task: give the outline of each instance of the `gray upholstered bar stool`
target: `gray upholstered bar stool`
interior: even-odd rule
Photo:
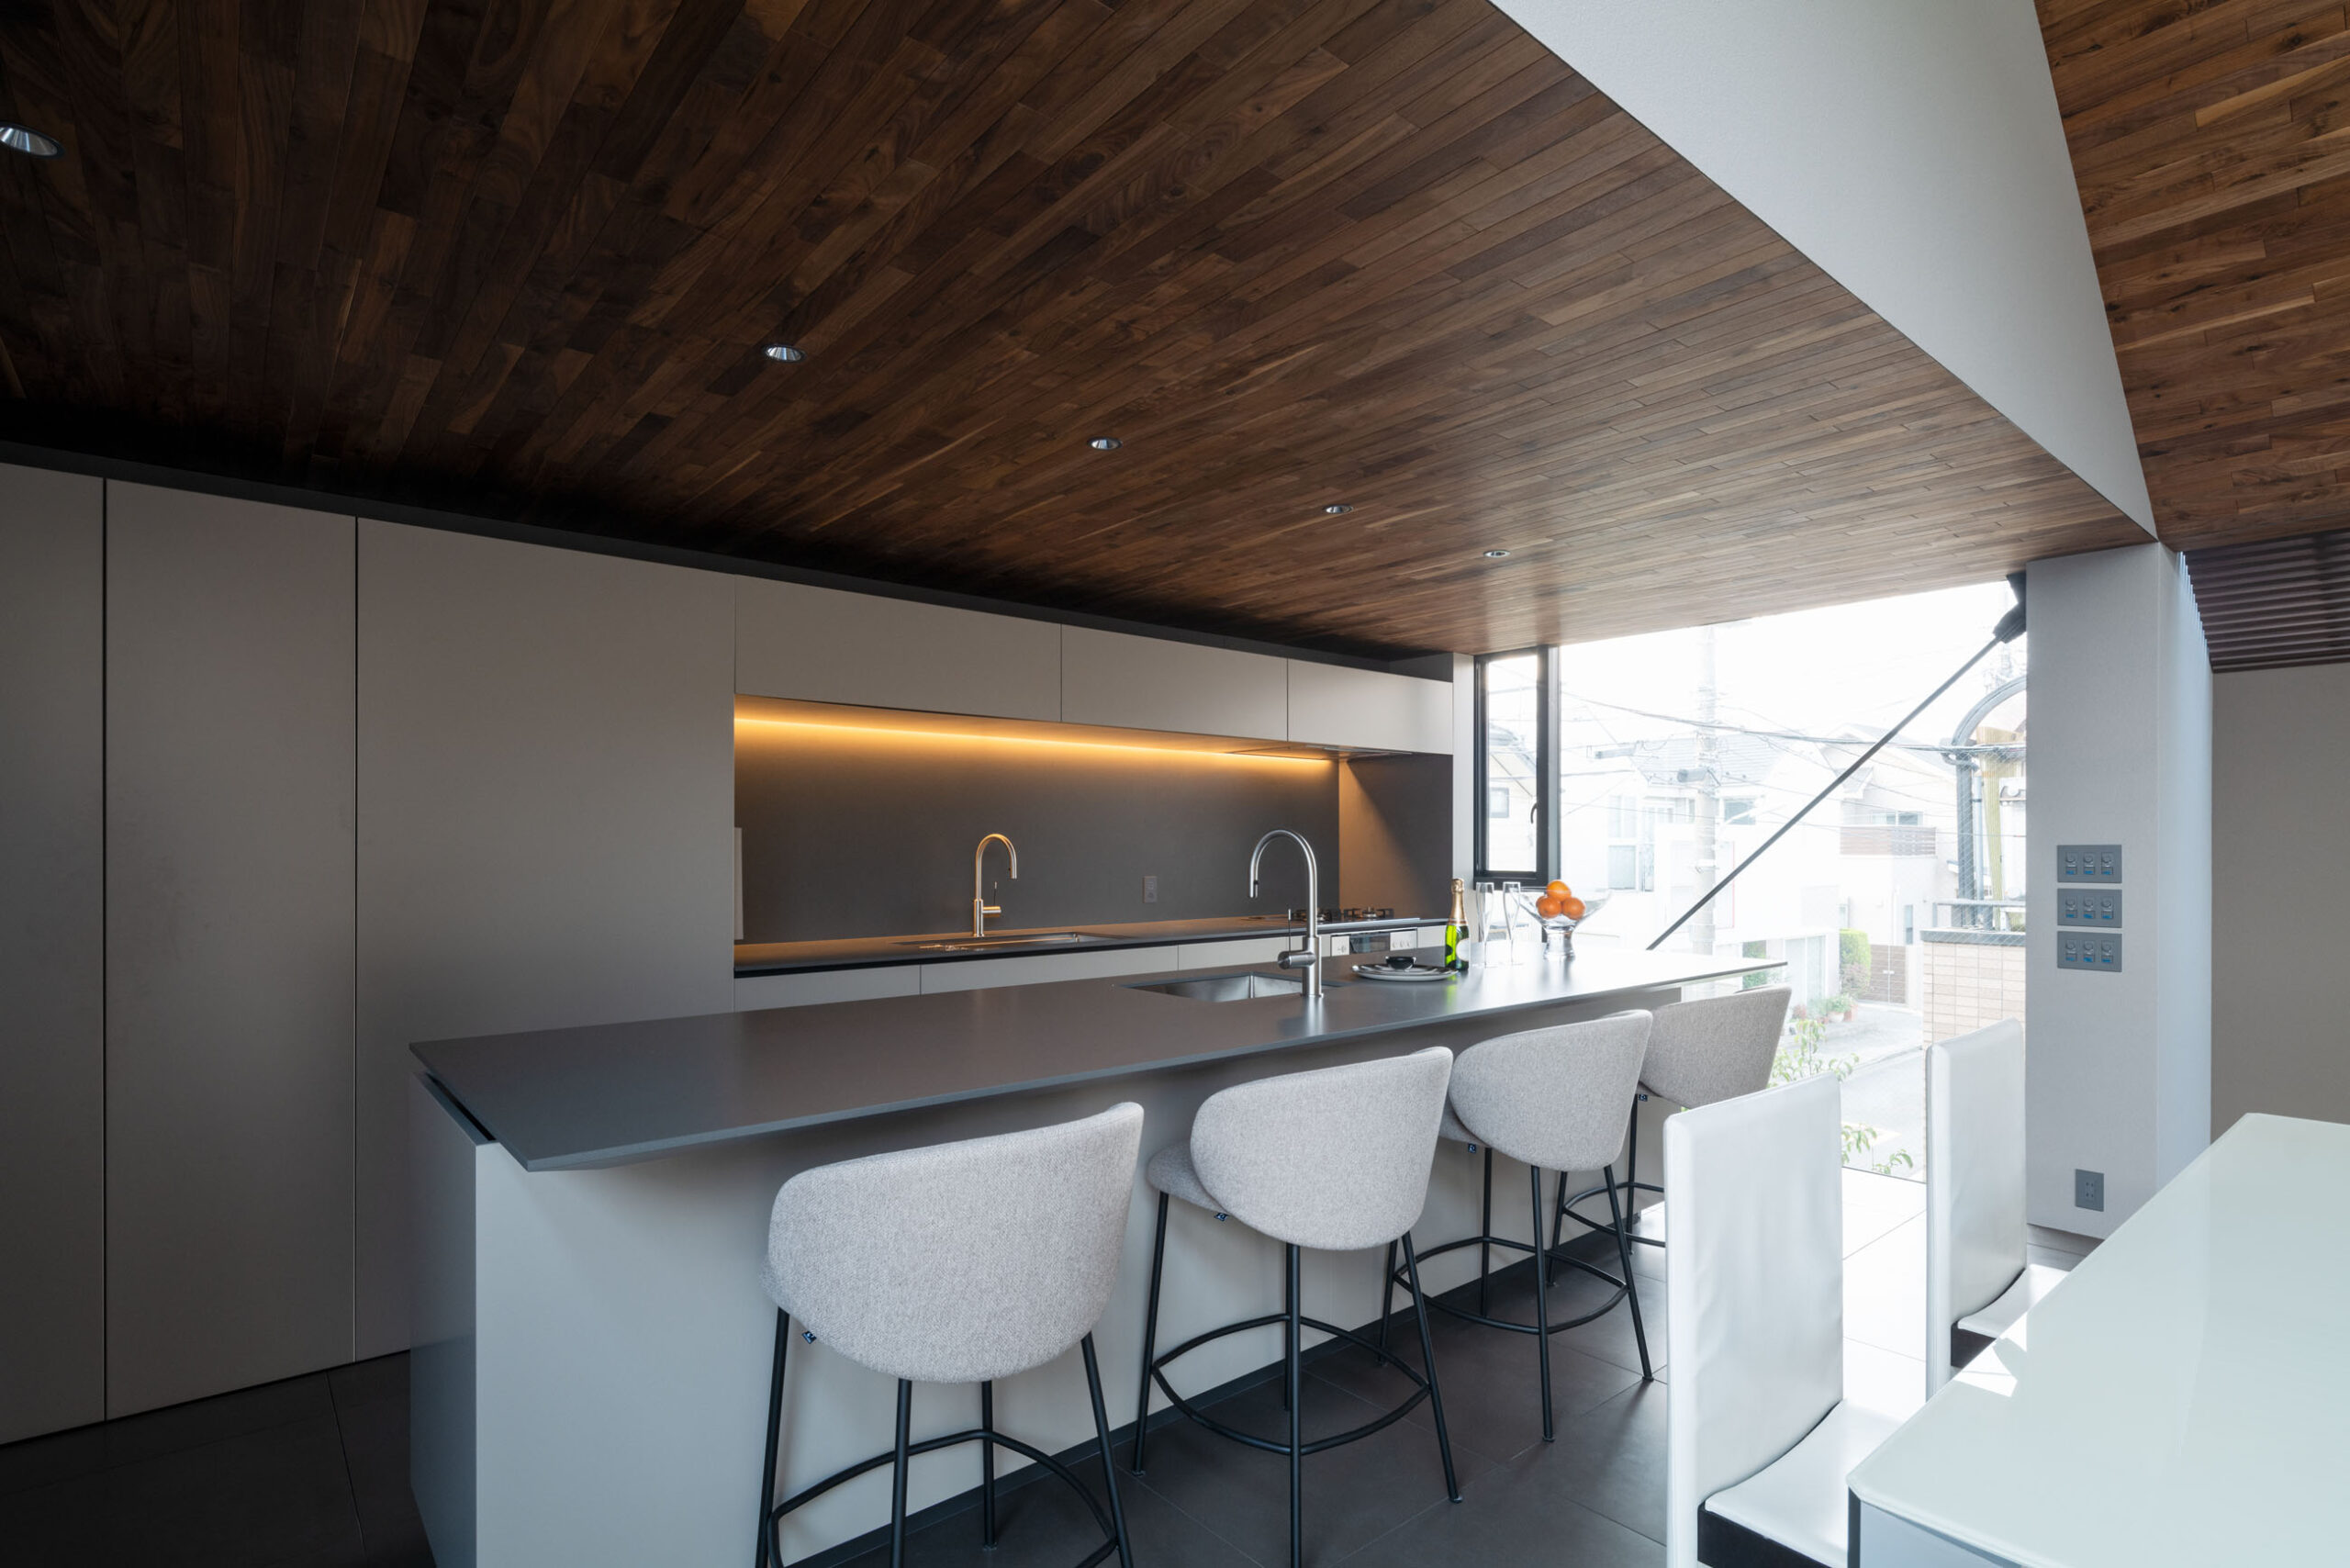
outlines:
[[[1512,1034],[1465,1049],[1455,1065],[1441,1137],[1484,1152],[1481,1233],[1427,1249],[1426,1258],[1473,1246],[1480,1249],[1479,1303],[1473,1313],[1438,1298],[1438,1309],[1483,1326],[1533,1335],[1536,1339],[1544,1441],[1554,1439],[1549,1337],[1592,1321],[1628,1302],[1645,1380],[1652,1375],[1623,1215],[1616,1208],[1614,1226],[1620,1278],[1580,1258],[1561,1259],[1615,1288],[1606,1302],[1578,1316],[1552,1324],[1547,1308],[1550,1268],[1536,1267],[1536,1322],[1526,1324],[1489,1316],[1486,1283],[1494,1247],[1536,1254],[1544,1219],[1543,1170],[1556,1170],[1561,1189],[1571,1170],[1601,1170],[1613,1209],[1617,1190],[1612,1166],[1626,1144],[1626,1131],[1616,1112],[1636,1090],[1651,1031],[1651,1014],[1631,1010],[1596,1019]],[[1521,1241],[1492,1233],[1493,1159],[1496,1151],[1529,1167],[1531,1241]],[[1382,1345],[1395,1278],[1392,1249],[1382,1319]]]
[[[1404,1057],[1282,1076],[1226,1089],[1210,1097],[1197,1113],[1188,1141],[1160,1150],[1148,1164],[1147,1177],[1160,1194],[1148,1296],[1133,1469],[1142,1474],[1153,1380],[1178,1412],[1223,1437],[1288,1459],[1292,1568],[1303,1563],[1302,1459],[1376,1433],[1428,1400],[1449,1497],[1460,1501],[1438,1384],[1427,1314],[1409,1235],[1425,1202],[1452,1060],[1450,1050],[1438,1046]],[[1421,1338],[1425,1376],[1396,1363],[1416,1388],[1403,1403],[1361,1427],[1307,1443],[1302,1434],[1301,1334],[1308,1327],[1381,1353],[1366,1336],[1303,1316],[1300,1307],[1300,1249],[1362,1250],[1401,1239]],[[1284,1310],[1206,1331],[1161,1355],[1154,1355],[1169,1204],[1177,1197],[1222,1218],[1234,1218],[1286,1245]],[[1274,1325],[1283,1326],[1287,1440],[1278,1441],[1232,1428],[1192,1406],[1166,1379],[1167,1363],[1226,1335]]]
[[[1091,1328],[1108,1302],[1119,1263],[1143,1119],[1141,1107],[1126,1102],[1088,1119],[1027,1131],[856,1159],[804,1171],[784,1183],[774,1203],[763,1282],[778,1308],[756,1563],[762,1568],[781,1563],[778,1529],[782,1517],[853,1477],[893,1464],[890,1562],[902,1565],[910,1459],[976,1440],[982,1445],[982,1544],[995,1544],[994,1447],[1004,1446],[1046,1467],[1084,1498],[1106,1536],[1080,1568],[1116,1554],[1125,1568],[1133,1564],[1117,1492]],[[895,1449],[838,1472],[777,1505],[775,1492],[788,1345],[795,1316],[807,1338],[898,1381]],[[994,1429],[991,1383],[1055,1361],[1073,1346],[1081,1346],[1108,1503],[1106,1512],[1074,1473],[1047,1453]],[[980,1384],[979,1426],[918,1442],[910,1440],[912,1387],[914,1381]]]
[[[1782,985],[1743,990],[1719,996],[1668,1004],[1654,1009],[1646,1060],[1631,1109],[1625,1181],[1607,1180],[1611,1206],[1631,1216],[1636,1191],[1663,1193],[1662,1184],[1637,1181],[1637,1121],[1639,1103],[1653,1096],[1670,1104],[1690,1109],[1759,1092],[1767,1086],[1791,1004],[1792,988]],[[1571,1217],[1592,1230],[1611,1229],[1611,1225],[1578,1212],[1577,1205],[1605,1190],[1595,1186],[1560,1200],[1552,1223],[1552,1248],[1560,1246],[1562,1221]],[[1664,1238],[1628,1232],[1630,1242],[1662,1248]]]

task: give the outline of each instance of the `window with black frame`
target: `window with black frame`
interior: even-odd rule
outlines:
[[[1478,803],[1476,861],[1479,879],[1539,881],[1545,871],[1544,844],[1546,819],[1551,805],[1553,769],[1542,766],[1549,741],[1544,722],[1545,685],[1541,650],[1481,655],[1476,662]]]

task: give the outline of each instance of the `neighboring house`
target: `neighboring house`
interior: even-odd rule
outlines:
[[[1561,846],[1565,877],[1595,909],[1578,939],[1603,945],[1644,946],[1876,738],[1848,730],[1849,741],[1798,740],[1569,710],[1561,732]],[[1841,928],[1862,928],[1875,947],[1908,947],[1947,914],[1959,885],[1956,773],[1942,754],[1893,746],[1883,751],[1675,935],[1671,944],[1785,958],[1800,1000],[1813,1002],[1841,989],[1837,938]],[[2003,795],[1990,815],[2009,835],[2022,832],[2020,778],[1993,779]]]

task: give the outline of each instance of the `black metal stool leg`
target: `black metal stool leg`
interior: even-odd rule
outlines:
[[[1624,1282],[1635,1330],[1644,1382],[1653,1378],[1650,1361],[1624,1210],[1617,1202],[1615,1182],[1611,1166],[1604,1170]]]
[[[892,1478],[890,1553],[890,1568],[903,1568],[908,1483],[912,1393],[912,1383],[901,1378],[899,1382],[895,1453]]]
[[[1492,1236],[1492,1194],[1494,1151],[1489,1145],[1484,1150],[1480,1237],[1479,1310],[1480,1316],[1491,1316],[1488,1302],[1488,1283],[1491,1250],[1490,1243],[1481,1238]]]
[[[1144,1473],[1146,1439],[1150,1408],[1156,1327],[1169,1205],[1169,1197],[1162,1193],[1159,1197],[1147,1299],[1140,1384],[1137,1401],[1131,1472],[1137,1475]]]
[[[982,1498],[981,1516],[983,1550],[992,1550],[996,1544],[997,1530],[994,1445],[990,1436],[983,1436],[980,1440],[982,1465]],[[980,1384],[980,1428],[983,1433],[990,1434],[994,1431],[992,1382],[988,1380]]]
[[[1292,1568],[1303,1568],[1302,1499],[1302,1462],[1303,1454],[1301,1364],[1300,1347],[1302,1333],[1299,1305],[1300,1249],[1292,1243],[1286,1248],[1287,1305],[1285,1333],[1287,1347],[1284,1385],[1288,1421],[1291,1559]]]
[[[1549,1324],[1547,1311],[1550,1261],[1546,1255],[1536,1271],[1537,1329],[1543,1439],[1547,1442],[1554,1440],[1554,1432]],[[1531,1183],[1531,1213],[1534,1236],[1539,1239],[1543,1215],[1541,1172],[1539,1166],[1528,1168]],[[1565,1186],[1565,1173],[1561,1173],[1560,1187]]]
[[[1416,1318],[1432,1413],[1449,1499],[1455,1503],[1461,1502],[1438,1383],[1427,1308],[1416,1265],[1416,1257],[1408,1230],[1401,1238]]]
[[[1379,1352],[1382,1361],[1387,1360],[1389,1322],[1393,1313],[1393,1277],[1396,1268],[1396,1245],[1392,1241],[1387,1246],[1382,1278],[1382,1302],[1379,1326]]]
[[[1298,1333],[1296,1322],[1300,1308],[1298,1298],[1298,1271],[1292,1267],[1285,1281],[1283,1315],[1287,1321],[1285,1360],[1294,1361],[1299,1352]],[[1284,1378],[1282,1388],[1283,1406],[1285,1411],[1294,1411],[1294,1392]]]
[[[1091,1406],[1096,1428],[1104,1484],[1113,1521],[1121,1568],[1133,1568],[1133,1560],[1121,1503],[1117,1492],[1109,1429],[1092,1336],[1090,1332],[1080,1339]]]
[[[775,1491],[789,1333],[789,1315],[778,1309],[773,1356],[762,1490],[762,1505],[755,1568],[768,1568],[774,1556],[773,1513],[776,1505]]]

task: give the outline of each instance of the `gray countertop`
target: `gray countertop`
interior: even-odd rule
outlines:
[[[735,972],[738,978],[769,974],[936,963],[1043,953],[1102,950],[1255,937],[1303,938],[1304,924],[1274,915],[990,930],[989,937],[1001,939],[1058,933],[1078,933],[1091,939],[1082,944],[1023,946],[1012,945],[984,950],[960,950],[937,946],[968,939],[968,933],[942,933],[918,935],[735,945]],[[1442,915],[1428,919],[1405,917],[1324,923],[1325,935],[1411,930],[1423,924],[1444,924]]]
[[[412,1051],[452,1097],[529,1170],[619,1165],[730,1140],[946,1103],[1142,1074],[1223,1058],[1416,1028],[1726,977],[1772,966],[1753,959],[1588,949],[1572,961],[1475,969],[1456,980],[1416,985],[1355,980],[1349,958],[1325,960],[1326,997],[1316,1005],[1291,996],[1214,1003],[1135,989],[1156,979],[1194,979],[1196,974],[1085,980],[755,1011],[420,1044]]]

